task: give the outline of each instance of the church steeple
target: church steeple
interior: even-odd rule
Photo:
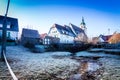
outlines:
[[[80,27],[83,31],[84,29],[85,34],[87,30],[86,25],[84,19],[84,17],[82,17],[82,21],[80,25]]]
[[[84,26],[86,25],[84,21],[84,17],[82,17],[82,20],[81,25],[85,25]]]

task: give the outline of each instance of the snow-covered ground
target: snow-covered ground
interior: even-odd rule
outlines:
[[[80,72],[87,70],[88,71],[95,71],[96,73],[91,75],[93,76],[96,74],[98,74],[96,77],[95,75],[96,79],[94,80],[120,80],[120,57],[119,55],[105,54],[102,52],[97,53],[93,53],[85,51],[82,51],[77,53],[73,56],[69,56],[72,54],[68,52],[52,52],[38,53],[34,53],[30,52],[30,50],[21,46],[8,46],[6,55],[9,63],[12,68],[13,72],[17,75],[18,78],[24,80],[24,79],[29,80],[29,79],[32,80],[67,80],[74,80],[74,78],[78,77],[79,79],[83,77],[80,76],[85,76],[86,74],[85,75],[81,75]],[[6,66],[5,63],[1,62],[0,63],[0,76],[10,76],[10,74],[9,74]],[[101,57],[93,61],[91,57],[95,57],[96,56]],[[6,74],[1,74],[4,72]],[[73,75],[72,77],[70,76]],[[87,68],[86,66],[87,64]],[[101,73],[99,74],[97,73]]]
[[[102,65],[104,68],[104,72],[102,78],[102,80],[120,80],[120,55],[119,58],[103,58],[99,59],[100,61],[103,65]]]
[[[71,59],[68,56],[72,53],[66,52],[53,52],[37,53],[32,53],[29,51],[30,50],[21,46],[8,46],[7,49],[7,54],[6,52],[7,59],[11,61],[10,64],[13,70],[16,74],[18,78],[22,78],[28,76],[26,77],[34,76],[35,78],[42,77],[43,77],[44,74],[47,77],[51,75],[51,74],[58,78],[64,79],[69,77],[72,71],[75,71],[78,67],[79,65],[80,67],[80,63],[75,60]]]

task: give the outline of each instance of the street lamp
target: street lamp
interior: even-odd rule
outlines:
[[[10,0],[8,0],[7,8],[6,11],[5,16],[3,21],[2,34],[2,41],[1,54],[1,60],[4,60],[3,54],[6,53],[6,39],[7,27],[7,17],[9,6]]]

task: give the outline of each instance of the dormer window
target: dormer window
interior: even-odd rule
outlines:
[[[67,34],[68,34],[67,30],[66,33]]]
[[[64,34],[64,30],[62,30],[63,35]]]

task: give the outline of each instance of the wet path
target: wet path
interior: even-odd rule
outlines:
[[[102,80],[100,79],[105,80],[120,80],[120,56],[118,55],[114,55],[102,53],[91,53],[84,51],[83,52],[79,52],[73,55],[75,56],[72,56],[72,59],[75,59],[80,62],[80,66],[78,70],[78,73],[72,75],[69,80]]]
[[[72,75],[71,76],[69,80],[100,80],[101,76],[102,76],[103,72],[102,64],[96,60],[94,60],[90,58],[85,58],[81,57],[83,58],[79,57],[79,60],[77,56],[76,60],[79,61],[80,65],[80,67],[78,69],[77,73]]]

